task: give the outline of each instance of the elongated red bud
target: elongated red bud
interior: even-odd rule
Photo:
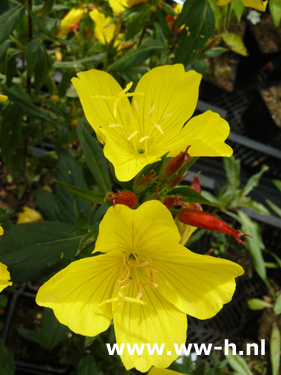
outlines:
[[[160,174],[158,178],[161,181],[165,180],[169,178],[175,174],[177,172],[184,162],[190,160],[190,155],[188,154],[188,150],[190,147],[189,145],[184,152],[180,152],[180,154],[170,160],[164,165]]]
[[[107,200],[111,200],[114,207],[117,204],[122,204],[128,206],[129,208],[133,208],[137,206],[138,202],[138,198],[133,192],[129,191],[124,191],[120,192],[114,193],[111,192],[106,194],[105,201]]]
[[[178,217],[180,221],[186,224],[197,227],[202,229],[206,229],[214,231],[221,232],[234,237],[240,244],[246,245],[246,242],[241,240],[241,236],[248,236],[252,238],[249,234],[243,233],[242,234],[239,230],[235,230],[231,227],[225,222],[208,213],[198,210],[194,210],[185,208],[180,210]]]

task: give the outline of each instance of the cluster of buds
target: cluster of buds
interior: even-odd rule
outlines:
[[[110,200],[112,201],[112,205],[114,206],[117,204],[122,204],[127,206],[130,208],[134,208],[137,206],[138,202],[138,198],[133,192],[129,191],[123,191],[121,192],[113,193],[111,192],[106,194],[105,201]]]

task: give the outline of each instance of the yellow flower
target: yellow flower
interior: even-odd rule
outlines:
[[[184,375],[184,374],[177,371],[170,370],[168,369],[161,369],[154,367],[152,367],[150,371],[149,371],[147,375]]]
[[[8,100],[8,96],[0,94],[0,102],[4,102]]]
[[[88,12],[86,8],[81,9],[81,8],[76,9],[75,7],[68,12],[62,20],[61,23],[61,28],[58,37],[61,38],[66,38],[69,32],[70,32],[73,25],[79,24],[84,15]]]
[[[35,222],[43,220],[43,218],[41,214],[37,211],[26,206],[25,206],[22,208],[23,212],[17,214],[18,218],[17,220],[17,224],[22,224],[31,222]]]
[[[4,233],[4,230],[0,224],[0,235],[1,237]]]
[[[5,288],[8,286],[12,285],[12,283],[10,280],[10,274],[8,270],[7,271],[7,266],[1,263],[0,264],[0,293]]]
[[[193,118],[184,126],[186,122],[192,115],[196,107],[200,81],[202,76],[194,71],[185,72],[183,65],[177,64],[170,66],[163,66],[152,69],[141,78],[134,93],[127,93],[133,83],[128,84],[124,90],[119,85],[108,73],[98,70],[94,70],[78,73],[78,78],[73,78],[72,82],[78,93],[87,119],[95,131],[98,138],[101,142],[105,143],[104,154],[114,165],[117,178],[121,181],[127,181],[133,178],[147,165],[158,161],[168,151],[170,157],[176,156],[190,145],[189,152],[190,156],[231,156],[233,150],[223,142],[229,134],[229,124],[217,114],[209,111]],[[132,103],[128,100],[128,96],[133,96]]]
[[[91,18],[95,23],[94,36],[98,39],[101,44],[106,45],[110,43],[114,36],[114,34],[116,26],[114,23],[109,23],[113,20],[112,19],[111,17],[107,17],[96,8],[89,12],[89,15]],[[115,48],[116,46],[121,43],[117,40],[115,40],[114,44]]]
[[[268,1],[258,0],[242,0],[243,5],[246,7],[248,7],[256,9],[256,10],[265,12]],[[217,5],[222,6],[223,6],[232,2],[234,0],[217,0]]]
[[[148,1],[146,0],[109,0],[110,7],[112,8],[114,15],[116,15],[122,12],[127,8],[130,8],[140,3],[143,3]]]
[[[39,305],[52,308],[58,320],[76,333],[89,336],[95,336],[108,328],[113,318],[117,344],[126,343],[131,345],[144,343],[157,344],[165,343],[165,354],[169,349],[172,355],[149,355],[145,347],[142,355],[130,355],[125,349],[121,357],[126,369],[136,368],[144,373],[153,365],[160,368],[168,367],[177,357],[173,343],[180,345],[186,341],[187,318],[186,314],[202,319],[211,318],[227,303],[231,300],[235,289],[235,278],[243,273],[243,269],[238,265],[229,261],[193,253],[179,244],[180,236],[170,211],[159,201],[148,201],[135,210],[131,209],[124,205],[117,205],[109,208],[101,223],[98,237],[94,251],[103,254],[75,261],[54,276],[39,289],[36,300]]]

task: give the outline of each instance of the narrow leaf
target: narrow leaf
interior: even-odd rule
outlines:
[[[25,8],[21,5],[18,5],[18,6],[10,8],[10,9],[3,13],[0,17],[0,44],[9,37],[9,34],[11,34],[17,25],[20,21],[24,13]]]
[[[232,369],[238,373],[236,374],[243,375],[253,375],[252,371],[249,368],[245,360],[239,355],[238,354],[234,355],[231,353],[226,356],[228,360],[228,362]]]
[[[167,193],[167,196],[173,196],[178,195],[182,196],[186,198],[185,202],[196,203],[205,204],[213,206],[217,206],[216,203],[212,202],[205,198],[205,197],[194,190],[188,187],[179,186],[181,187],[177,187],[171,190]]]
[[[77,131],[81,144],[84,155],[89,168],[95,180],[101,191],[105,193],[111,191],[111,183],[107,163],[102,150],[100,146],[98,141],[92,136],[90,134],[86,129],[86,128],[82,126],[78,126]]]
[[[278,375],[279,371],[280,361],[280,348],[281,350],[280,343],[280,332],[278,326],[276,322],[273,322],[271,335],[270,342],[270,354],[272,371],[272,375]]]
[[[266,308],[273,308],[273,305],[263,300],[254,298],[249,300],[248,301],[248,305],[249,309],[254,310],[262,310]]]

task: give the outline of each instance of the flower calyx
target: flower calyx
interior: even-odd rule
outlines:
[[[179,196],[175,196],[165,197],[163,201],[163,204],[170,210],[176,206],[181,206],[179,207],[185,208],[186,206],[187,205],[182,202],[180,202],[180,199],[185,199],[185,197],[178,195]]]
[[[232,236],[236,239],[236,241],[246,246],[246,242],[241,240],[241,236],[247,236],[253,238],[249,234],[243,233],[239,230],[235,230],[231,227],[225,222],[210,214],[196,209],[184,208],[180,210],[178,217],[180,221],[186,224],[200,228],[220,232]]]
[[[130,208],[134,208],[137,206],[138,202],[138,198],[133,192],[129,191],[124,191],[120,192],[114,193],[111,192],[107,193],[105,199],[105,201],[110,200],[112,201],[113,208],[116,204],[121,204],[125,205]]]

